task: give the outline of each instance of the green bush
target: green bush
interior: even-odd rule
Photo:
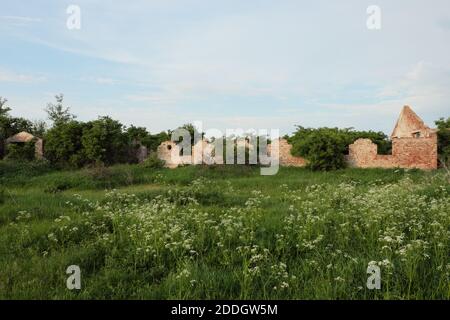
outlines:
[[[345,162],[344,155],[346,142],[342,135],[336,129],[320,128],[321,129],[314,130],[305,135],[302,139],[295,140],[292,150],[293,154],[302,156],[308,160],[308,166],[313,170],[333,170],[345,167]]]
[[[165,162],[157,157],[157,154],[154,152],[150,154],[150,155],[141,165],[146,168],[160,168],[164,167]]]
[[[45,193],[57,193],[70,189],[71,187],[70,183],[66,181],[54,181],[45,187],[44,190]]]
[[[308,166],[314,170],[334,170],[344,168],[346,164],[344,155],[348,153],[348,146],[356,140],[360,138],[368,138],[378,145],[378,154],[388,154],[391,150],[391,143],[383,132],[363,131],[354,131],[350,128],[345,129],[333,128],[306,128],[299,126],[297,130],[292,137],[288,137],[288,141],[293,145],[291,152],[294,156],[301,156],[308,160]]]
[[[5,201],[5,191],[4,189],[0,187],[0,204],[3,204]]]
[[[89,163],[96,163],[100,162],[109,165],[117,163],[123,163],[127,162],[128,147],[126,135],[123,132],[123,127],[121,123],[108,117],[102,117],[97,120],[88,122],[83,130],[82,143],[84,154]]]
[[[101,181],[108,180],[113,177],[113,169],[109,167],[107,167],[102,163],[99,163],[92,165],[85,168],[84,173],[87,176],[95,180],[97,180]]]
[[[439,158],[441,165],[445,165],[450,166],[450,117],[446,119],[442,118],[434,122],[437,126],[438,130],[438,148]]]
[[[6,155],[5,159],[8,160],[23,160],[30,161],[34,160],[35,156],[35,139],[32,140],[24,143],[11,144],[7,145],[6,151]]]
[[[45,157],[54,165],[61,167],[81,167],[85,162],[85,158],[83,155],[81,138],[85,124],[77,121],[71,121],[67,122],[60,122],[48,131],[45,137]]]

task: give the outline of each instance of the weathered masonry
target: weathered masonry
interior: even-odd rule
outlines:
[[[346,157],[349,166],[363,168],[408,168],[431,169],[437,168],[437,135],[436,130],[428,127],[424,123],[414,112],[409,106],[404,106],[391,135],[392,145],[392,154],[388,155],[379,155],[377,152],[377,145],[373,143],[370,139],[359,139],[349,146],[349,153]],[[165,161],[167,167],[174,168],[182,164],[192,163],[197,164],[212,164],[211,157],[214,149],[213,145],[204,140],[196,144],[202,144],[202,148],[198,149],[198,145],[194,146],[192,150],[192,156],[180,156],[174,157],[170,155],[178,154],[179,148],[175,142],[169,141],[163,142],[158,148],[157,153],[159,158]],[[284,139],[279,139],[279,163],[283,166],[291,166],[302,167],[307,164],[307,160],[301,157],[296,157],[291,154],[291,150],[292,146]],[[203,150],[203,155],[199,154],[198,150]],[[268,145],[268,152],[270,153],[270,145]]]
[[[391,135],[392,145],[392,155],[377,155],[377,145],[372,142],[368,139],[359,139],[349,146],[349,153],[347,160],[351,166],[363,168],[372,168],[376,167],[385,168],[393,168],[397,167],[402,168],[437,169],[437,135],[436,130],[428,127],[424,123],[414,112],[409,106],[404,106]]]
[[[6,139],[6,144],[22,144],[34,141],[35,147],[35,155],[36,159],[42,159],[43,157],[44,150],[43,149],[43,140],[40,138],[36,137],[28,132],[23,131],[21,132],[16,134]]]

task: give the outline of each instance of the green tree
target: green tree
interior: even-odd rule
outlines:
[[[438,136],[438,148],[439,158],[441,165],[450,166],[450,117],[446,118],[441,118],[435,122],[438,130],[437,134]]]
[[[82,141],[83,151],[87,161],[91,163],[102,163],[108,165],[119,163],[127,162],[128,148],[127,135],[123,133],[123,126],[121,123],[106,116],[107,117],[101,117],[97,120],[93,121],[87,123],[83,131]]]
[[[179,128],[187,130],[190,134],[191,138],[191,144],[193,147],[195,140],[195,136],[198,135],[202,138],[203,138],[205,133],[203,132],[198,131],[198,128],[193,125],[194,124],[188,123],[180,127]]]
[[[351,128],[340,129],[338,128],[306,128],[299,126],[293,136],[287,139],[293,145],[291,153],[296,156],[301,156],[309,161],[309,167],[315,170],[331,170],[344,168],[346,164],[344,155],[348,153],[348,146],[356,140],[360,138],[368,138],[378,145],[378,152],[381,154],[388,154],[391,150],[391,143],[383,132],[363,131],[355,131]]]
[[[32,128],[31,133],[36,136],[39,137],[44,137],[45,134],[47,129],[47,124],[42,120],[36,120],[32,122]]]
[[[58,124],[49,129],[45,135],[45,157],[54,165],[61,167],[79,167],[86,163],[83,153],[82,139],[83,131],[85,127],[84,123],[73,120],[68,122]]]
[[[147,128],[141,127],[137,127],[133,125],[132,125],[126,129],[126,133],[128,140],[130,144],[139,143],[140,143],[147,138],[149,134],[146,129]]]
[[[308,166],[313,170],[334,170],[345,167],[345,160],[344,155],[346,146],[346,142],[343,134],[338,129],[334,128],[304,129],[306,128],[299,127],[299,129],[291,140],[293,144],[292,152],[294,155],[301,156],[308,160]]]
[[[148,150],[155,151],[160,144],[165,141],[170,140],[171,132],[169,131],[163,131],[156,134],[152,134],[148,132],[146,128],[142,127],[136,127],[132,125],[126,129],[126,133],[129,143],[132,144],[139,142],[148,148]]]
[[[9,144],[6,149],[7,149],[7,154],[5,158],[5,159],[12,160],[17,160],[21,161],[25,160],[27,161],[31,161],[35,159],[35,147],[36,139],[31,140],[31,141],[23,143],[19,143]]]
[[[149,134],[146,138],[142,140],[142,143],[147,147],[149,151],[156,151],[158,146],[163,142],[166,141],[170,140],[171,136],[171,134],[168,130],[167,132],[163,131],[162,132],[155,134]]]
[[[8,116],[8,112],[12,110],[10,109],[12,108],[6,107],[7,99],[3,98],[0,95],[0,117],[4,117]]]
[[[70,108],[68,107],[64,107],[63,102],[63,98],[64,98],[63,94],[60,94],[55,96],[56,102],[56,104],[52,103],[48,103],[46,108],[45,109],[48,115],[48,118],[55,124],[53,125],[57,125],[61,123],[65,123],[75,119],[77,117],[76,116],[70,113]]]
[[[12,108],[6,107],[7,99],[0,98],[0,159],[4,156],[6,152],[6,147],[5,142],[7,138],[13,135],[22,131],[32,132],[33,124],[32,122],[26,119],[19,117],[10,117],[9,112]]]

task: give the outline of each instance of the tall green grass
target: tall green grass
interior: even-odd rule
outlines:
[[[0,298],[63,299],[95,298],[100,299],[169,299],[239,299],[243,298],[288,299],[450,299],[450,276],[449,245],[450,209],[448,177],[442,172],[349,169],[331,172],[313,172],[299,168],[282,168],[276,176],[260,176],[258,167],[242,166],[191,166],[174,169],[148,169],[138,165],[125,165],[69,171],[53,171],[44,164],[15,164],[0,162]],[[66,268],[73,263],[81,268],[82,289],[73,291],[66,289]],[[377,264],[381,267],[382,290],[368,290],[366,286],[368,264]]]

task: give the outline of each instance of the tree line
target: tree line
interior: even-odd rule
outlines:
[[[108,116],[102,116],[95,120],[85,122],[77,120],[76,116],[70,112],[70,108],[64,105],[64,98],[62,94],[55,96],[56,102],[47,104],[45,110],[51,123],[50,129],[43,120],[34,122],[23,118],[12,117],[9,113],[12,109],[6,106],[7,100],[0,97],[0,156],[8,159],[20,157],[25,158],[34,158],[34,149],[26,145],[19,147],[26,152],[16,152],[14,146],[6,146],[5,142],[7,138],[21,131],[26,131],[45,140],[45,159],[56,167],[65,168],[69,167],[76,168],[93,164],[111,165],[121,163],[134,163],[138,161],[136,151],[140,145],[146,146],[149,151],[154,151],[161,142],[170,139],[170,131],[153,134],[149,133],[146,128],[133,126],[127,127]]]
[[[34,158],[34,145],[30,143],[19,147],[12,145],[7,147],[5,143],[7,138],[21,131],[26,131],[45,140],[45,157],[53,166],[63,168],[77,168],[93,164],[111,165],[121,163],[134,163],[138,162],[136,150],[142,145],[147,147],[150,152],[156,150],[160,143],[170,139],[172,131],[168,130],[155,134],[149,133],[146,128],[133,126],[127,127],[108,116],[102,116],[95,120],[85,122],[77,120],[75,115],[70,112],[70,108],[64,105],[64,98],[62,94],[55,96],[56,102],[47,104],[45,110],[52,125],[48,129],[44,121],[32,121],[19,117],[12,117],[9,113],[12,109],[6,106],[7,100],[0,97],[0,158],[14,158],[30,160]],[[333,170],[345,167],[345,154],[348,154],[348,146],[359,138],[367,138],[377,144],[379,154],[390,154],[392,143],[384,132],[364,131],[357,131],[352,128],[306,128],[298,125],[296,130],[291,136],[285,136],[293,147],[291,153],[295,156],[301,156],[308,160],[308,166],[314,170]],[[450,158],[450,118],[441,118],[435,122],[438,129],[438,145],[439,161],[442,166],[448,165]],[[190,131],[192,140],[197,129],[191,124],[187,124],[182,127]],[[152,156],[148,162],[153,166],[160,166],[154,151]]]

